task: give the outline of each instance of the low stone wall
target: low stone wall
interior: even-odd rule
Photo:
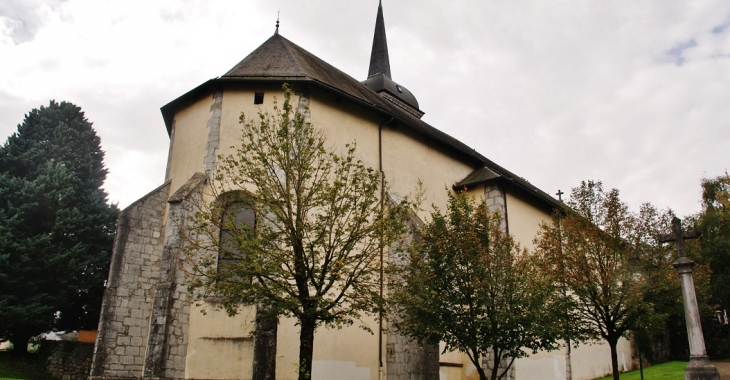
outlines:
[[[84,380],[88,378],[90,371],[93,353],[94,345],[95,344],[65,341],[43,341],[39,353],[47,357],[47,370],[49,374],[55,378],[65,380]]]

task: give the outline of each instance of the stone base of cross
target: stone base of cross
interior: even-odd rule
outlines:
[[[678,258],[673,264],[680,277],[690,351],[689,363],[685,370],[685,380],[720,380],[719,373],[715,366],[709,360],[706,351],[692,274],[693,261],[686,257],[684,250],[684,240],[700,237],[697,232],[683,232],[681,228],[681,220],[675,217],[673,221],[673,233],[659,238],[663,242],[677,241]]]

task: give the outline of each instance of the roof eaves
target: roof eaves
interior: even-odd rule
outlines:
[[[278,76],[263,75],[259,76],[227,76],[211,79],[198,86],[175,99],[160,108],[169,137],[170,135],[175,112],[178,105],[199,93],[216,84],[243,82],[254,82],[259,81],[263,82],[272,81],[287,81],[292,82],[311,81],[311,79],[305,76],[297,75]]]
[[[527,193],[532,195],[544,203],[551,208],[562,208],[564,205],[546,193],[545,193],[527,181],[521,178],[510,178],[500,174],[499,176],[491,178],[477,180],[468,182],[458,183],[452,185],[452,189],[455,191],[472,188],[479,185],[486,185],[496,183],[509,186],[514,186]]]
[[[506,181],[505,177],[500,176],[487,179],[483,179],[467,182],[462,182],[452,185],[452,189],[455,191],[459,191],[472,188],[478,185],[484,185],[500,181]]]
[[[205,82],[191,90],[171,101],[165,105],[160,108],[166,128],[167,128],[168,136],[170,136],[175,111],[178,105],[190,97],[191,97],[200,92],[204,89],[215,83],[218,78],[214,78],[216,79],[211,79]]]

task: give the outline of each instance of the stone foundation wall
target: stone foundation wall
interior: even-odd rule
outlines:
[[[163,245],[163,220],[170,188],[168,182],[123,210],[117,222],[117,231],[107,287],[104,298],[92,368],[91,376],[126,377],[141,376],[145,359],[150,313],[158,279]]]
[[[41,344],[40,355],[47,355],[47,370],[49,374],[55,378],[66,380],[86,380],[90,371],[94,347],[94,344],[65,341],[43,341]]]
[[[389,332],[387,336],[386,354],[387,380],[435,380],[439,379],[439,356],[438,347],[431,345],[421,345],[417,342],[407,337]]]
[[[501,379],[506,380],[511,380],[515,379],[515,367],[514,362],[507,370],[507,366],[509,366],[512,359],[508,357],[503,356],[500,361],[498,365],[498,376],[502,375],[506,371],[506,375]],[[494,367],[494,353],[490,350],[485,357],[482,358],[482,367],[489,378],[490,375]]]

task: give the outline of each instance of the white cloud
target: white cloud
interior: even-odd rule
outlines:
[[[56,11],[59,5],[67,0],[5,0],[0,3],[0,23],[3,27],[0,31],[0,35],[7,37],[15,44],[20,44],[26,42],[32,41],[36,33],[47,21],[49,14]]]
[[[607,187],[617,187],[635,209],[644,200],[675,209],[681,215],[699,210],[699,178],[722,174],[730,158],[730,111],[726,110],[730,99],[730,3],[721,0],[619,1],[458,1],[387,0],[383,2],[394,79],[411,90],[419,100],[426,121],[461,140],[550,193],[576,186],[584,179],[602,179]],[[10,135],[27,111],[52,99],[73,101],[82,107],[102,138],[110,174],[106,186],[112,199],[124,206],[162,182],[168,138],[158,108],[210,78],[223,74],[272,34],[277,10],[281,10],[281,34],[356,78],[363,79],[367,71],[377,1],[345,2],[332,0],[253,2],[214,0],[122,1],[70,0],[66,2],[12,2],[13,15],[0,10],[0,136]],[[24,19],[29,27],[19,30],[15,21]]]

